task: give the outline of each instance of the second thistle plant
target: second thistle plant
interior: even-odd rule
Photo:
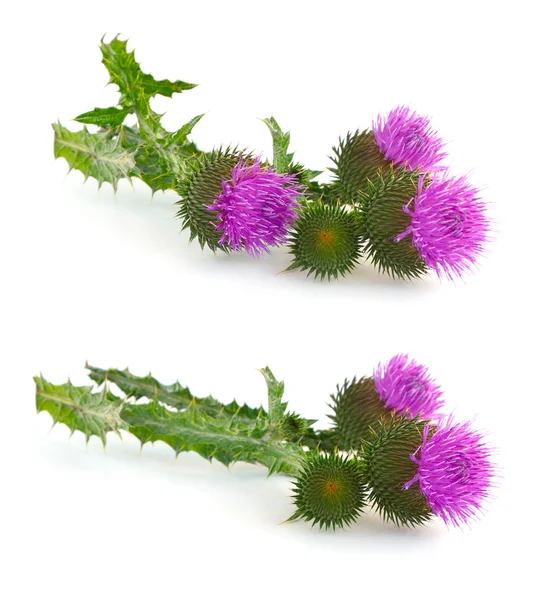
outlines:
[[[109,436],[126,431],[144,444],[162,440],[177,453],[193,451],[208,459],[228,465],[241,461],[263,465],[271,473],[283,473],[293,478],[294,513],[289,520],[304,520],[323,529],[339,529],[350,525],[362,516],[367,507],[375,508],[380,516],[398,526],[420,526],[439,516],[447,525],[460,526],[477,518],[490,496],[496,471],[489,447],[481,434],[473,430],[469,423],[461,424],[437,416],[441,406],[440,391],[425,368],[404,355],[398,355],[376,369],[373,378],[355,380],[342,388],[335,405],[334,427],[323,430],[314,429],[314,421],[287,410],[287,403],[283,401],[284,384],[276,379],[269,368],[262,369],[268,389],[268,407],[254,408],[234,402],[224,404],[212,397],[196,397],[181,384],[164,385],[151,376],[137,377],[126,371],[88,367],[91,379],[101,387],[51,384],[42,377],[35,378],[37,411],[47,411],[55,422],[84,433],[87,440],[96,435],[105,444]],[[350,418],[354,419],[354,429],[346,426]]]

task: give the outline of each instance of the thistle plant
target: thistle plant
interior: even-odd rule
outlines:
[[[79,115],[75,120],[85,125],[81,131],[72,131],[54,123],[54,154],[67,160],[69,167],[116,189],[121,179],[139,178],[155,192],[161,190],[176,194],[177,217],[193,239],[215,252],[244,252],[258,258],[277,246],[286,245],[292,260],[285,271],[300,270],[321,279],[337,278],[351,272],[363,257],[393,278],[416,279],[432,271],[441,277],[461,276],[478,262],[488,239],[490,227],[484,203],[477,190],[463,177],[451,177],[443,163],[446,156],[443,142],[427,118],[402,105],[375,119],[369,128],[347,134],[332,151],[331,176],[327,182],[325,172],[309,169],[294,160],[289,133],[282,130],[275,118],[262,119],[272,135],[273,156],[269,162],[258,153],[226,146],[203,152],[192,139],[192,131],[203,115],[198,115],[173,133],[162,127],[161,116],[152,109],[151,101],[156,95],[171,96],[197,87],[184,81],[158,80],[142,71],[126,41],[116,38],[109,42],[101,41],[102,62],[108,70],[110,83],[116,85],[120,94],[116,106],[97,108]]]
[[[459,526],[470,522],[481,513],[493,487],[496,470],[489,447],[481,434],[473,430],[470,423],[458,424],[451,418],[439,416],[442,406],[441,391],[425,368],[403,354],[376,368],[373,377],[347,380],[334,396],[333,426],[328,429],[315,429],[316,421],[287,410],[287,403],[283,401],[284,383],[277,380],[269,368],[260,369],[268,388],[267,406],[256,408],[235,401],[225,404],[210,396],[197,397],[179,383],[164,385],[151,376],[138,377],[125,370],[87,367],[94,386],[75,386],[70,382],[60,385],[50,383],[41,376],[35,378],[37,411],[47,411],[56,423],[63,423],[72,431],[81,431],[87,440],[96,435],[105,446],[109,434],[121,435],[124,430],[139,439],[141,445],[159,440],[167,444],[178,454],[192,450],[210,461],[216,460],[226,465],[241,461],[265,466],[270,474],[281,473],[292,478],[294,510],[288,521],[302,519],[323,529],[347,527],[358,520],[367,509],[376,509],[380,516],[398,526],[420,526],[439,516],[446,525]]]

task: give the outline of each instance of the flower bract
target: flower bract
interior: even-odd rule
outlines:
[[[344,207],[318,203],[314,203],[302,210],[299,217],[295,223],[289,239],[289,252],[295,256],[288,270],[299,269],[320,278],[337,278],[353,270],[356,266],[361,253],[361,239],[355,214]]]
[[[335,528],[349,525],[356,520],[361,513],[365,502],[365,488],[357,461],[337,454],[329,454],[321,455],[313,453],[307,457],[303,466],[295,481],[294,492],[294,499],[297,509],[290,520],[302,518],[321,528]]]
[[[433,517],[433,513],[424,496],[416,486],[404,488],[405,484],[415,476],[416,464],[409,458],[422,444],[422,433],[426,424],[415,419],[409,420],[402,417],[393,416],[389,421],[382,420],[377,431],[371,430],[372,436],[371,441],[365,441],[359,454],[363,463],[363,471],[368,490],[368,500],[384,519],[393,522],[397,525],[410,526],[422,525]]]

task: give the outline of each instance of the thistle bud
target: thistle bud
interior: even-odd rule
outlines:
[[[355,214],[340,206],[315,203],[310,205],[300,212],[300,216],[294,224],[288,243],[290,253],[295,256],[288,270],[298,269],[313,274],[316,278],[329,279],[344,276],[355,268],[361,253],[361,238]]]
[[[365,500],[365,486],[361,477],[360,466],[356,460],[335,454],[320,455],[312,452],[307,456],[294,484],[294,499],[297,509],[289,520],[303,519],[326,529],[331,528],[341,528],[354,522],[361,515]]]

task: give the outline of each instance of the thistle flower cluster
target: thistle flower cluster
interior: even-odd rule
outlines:
[[[455,423],[452,417],[442,416],[442,392],[426,368],[405,355],[398,355],[377,367],[372,377],[346,381],[332,398],[334,428],[324,440],[330,449],[321,455],[311,455],[296,479],[294,491],[295,517],[301,517],[327,528],[332,525],[340,527],[356,520],[367,503],[385,519],[401,526],[423,525],[437,515],[448,525],[462,526],[478,516],[491,493],[495,472],[490,449],[480,433],[474,430],[471,423]],[[359,471],[360,488],[354,483],[351,496],[336,497],[334,505],[332,496],[350,474]],[[313,482],[318,475],[322,484],[316,487]],[[330,473],[329,478],[322,477],[324,472]],[[343,461],[338,460],[340,450]]]
[[[64,157],[71,167],[116,187],[121,178],[139,177],[155,191],[169,189],[178,193],[178,216],[191,238],[214,251],[245,252],[256,258],[268,253],[272,248],[286,244],[293,260],[286,270],[299,270],[320,279],[338,278],[352,272],[363,257],[380,270],[395,278],[417,279],[432,271],[441,277],[460,277],[476,265],[485,248],[490,227],[484,202],[478,190],[464,177],[452,177],[444,163],[446,157],[445,144],[428,119],[403,105],[373,119],[369,128],[346,135],[333,150],[332,182],[319,184],[315,178],[321,174],[295,162],[289,149],[290,133],[282,131],[274,117],[263,120],[272,134],[273,158],[268,161],[236,148],[219,148],[203,153],[191,139],[191,131],[203,115],[196,117],[174,133],[165,130],[149,102],[157,94],[168,96],[196,87],[183,81],[157,80],[143,72],[124,42],[117,38],[109,43],[101,42],[103,61],[121,94],[118,106],[82,113],[75,120],[100,127],[97,132],[73,132],[55,124],[55,157]],[[122,125],[128,115],[136,116],[137,124]]]
[[[101,387],[95,393],[92,386],[55,385],[37,377],[36,409],[48,411],[56,422],[64,423],[72,431],[81,430],[87,439],[96,435],[105,444],[108,434],[126,431],[142,443],[159,441],[169,444],[176,453],[193,451],[208,459],[228,465],[240,461],[264,465],[272,473],[284,473],[293,478],[293,499],[296,507],[290,520],[302,519],[321,528],[340,528],[351,525],[369,508],[374,508],[383,518],[400,526],[419,526],[438,517],[448,525],[463,526],[478,517],[491,493],[495,472],[490,447],[470,423],[457,423],[453,418],[442,415],[442,392],[426,368],[405,355],[398,355],[375,369],[371,377],[348,380],[332,395],[333,427],[321,430],[313,428],[316,421],[287,410],[287,403],[282,400],[284,383],[276,380],[269,368],[262,369],[268,389],[268,407],[254,408],[234,402],[223,404],[212,397],[194,397],[189,389],[178,384],[163,385],[152,376],[138,377],[126,370],[104,369],[88,366],[90,378]]]

